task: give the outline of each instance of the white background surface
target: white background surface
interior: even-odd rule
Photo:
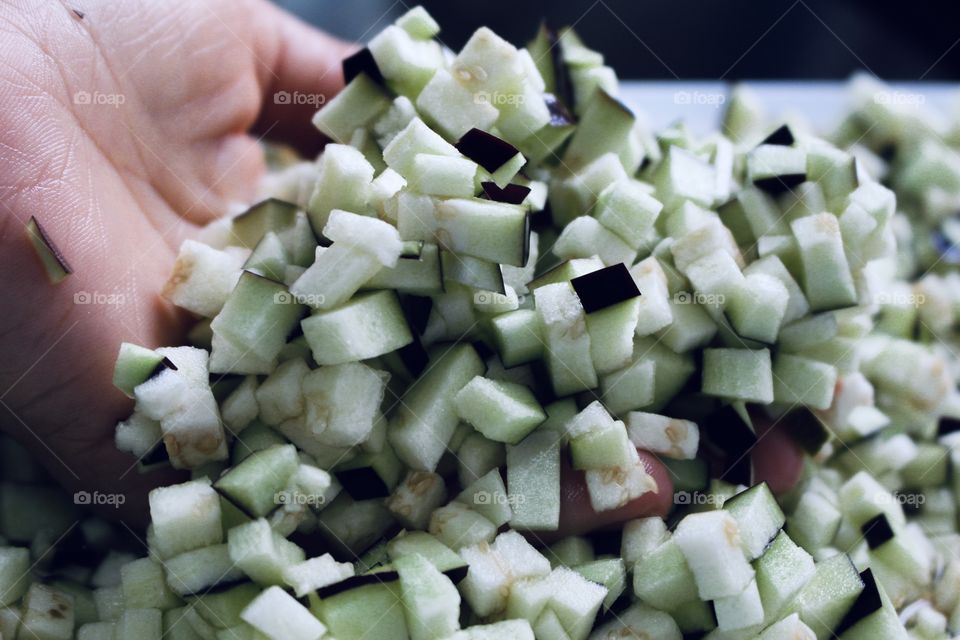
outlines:
[[[731,85],[720,82],[664,82],[626,81],[621,83],[621,99],[638,113],[645,115],[654,130],[659,130],[680,119],[684,120],[695,133],[702,134],[717,129]],[[793,81],[789,82],[746,82],[759,96],[773,120],[790,112],[802,114],[818,131],[829,131],[849,107],[849,90],[846,82],[814,82]],[[893,89],[923,96],[924,105],[947,111],[960,95],[960,86],[955,84],[911,83],[891,83]]]

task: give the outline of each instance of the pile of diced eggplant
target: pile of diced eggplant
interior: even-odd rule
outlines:
[[[119,345],[114,385],[136,401],[131,416],[116,426],[116,446],[136,457],[142,474],[163,466],[190,471],[191,481],[151,492],[147,550],[124,544],[121,528],[78,510],[11,441],[0,447],[0,638],[47,640],[340,640],[887,639],[944,640],[960,635],[959,433],[960,197],[960,118],[897,97],[873,79],[852,81],[853,106],[836,132],[813,132],[800,116],[772,121],[747,87],[731,91],[721,131],[697,137],[681,121],[658,133],[619,100],[617,74],[571,30],[543,26],[524,49],[481,27],[457,54],[440,43],[436,21],[417,6],[343,62],[346,87],[319,110],[312,123],[332,141],[314,161],[279,152],[257,203],[214,222],[183,246],[162,296],[197,317],[185,346]],[[771,430],[786,433],[805,455],[799,484],[777,495],[756,477],[753,450]],[[589,520],[638,501],[671,505],[668,511],[590,532]],[[36,220],[29,234],[54,280],[69,277],[70,267]],[[580,486],[589,507],[570,536],[571,485]]]

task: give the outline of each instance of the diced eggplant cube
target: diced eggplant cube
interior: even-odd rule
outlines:
[[[522,204],[531,190],[530,187],[512,183],[503,188],[498,187],[495,182],[485,181],[481,183],[481,187],[485,196],[491,200],[516,205]]]
[[[593,313],[629,299],[642,295],[628,269],[622,262],[578,277],[570,281],[577,294],[586,313]]]
[[[27,235],[45,270],[51,283],[56,284],[60,282],[73,272],[65,257],[41,224],[35,217],[31,216],[26,227]]]
[[[516,156],[519,152],[514,146],[499,137],[477,128],[473,128],[463,135],[455,145],[458,151],[492,173],[496,171]]]
[[[788,124],[784,124],[777,128],[764,139],[760,144],[786,146],[792,146],[795,141],[793,134]]]
[[[357,75],[364,73],[372,80],[378,84],[384,84],[385,81],[369,48],[364,48],[349,56],[342,61],[342,66],[344,81],[345,84],[349,84]]]
[[[881,513],[867,521],[861,526],[861,530],[866,541],[870,549],[876,549],[893,538],[895,534],[890,524],[885,515]]]

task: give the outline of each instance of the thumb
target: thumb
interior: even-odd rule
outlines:
[[[253,132],[272,140],[289,144],[308,157],[318,152],[326,140],[311,124],[312,115],[342,88],[344,83],[341,66],[342,60],[357,49],[357,45],[340,40],[303,22],[294,16],[264,0],[261,6],[265,28],[260,29],[255,54],[266,64],[261,66],[262,108]]]

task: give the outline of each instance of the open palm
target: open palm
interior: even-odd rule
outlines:
[[[182,240],[233,204],[253,197],[264,162],[255,135],[285,139],[308,151],[322,142],[310,126],[311,104],[276,104],[275,92],[323,95],[334,92],[342,81],[339,64],[349,47],[304,25],[262,0],[123,0],[106,4],[89,0],[0,0],[0,203],[0,271],[3,275],[0,333],[0,424],[38,454],[56,477],[72,488],[126,493],[128,513],[141,513],[144,484],[171,480],[161,474],[138,477],[130,458],[113,447],[113,425],[130,411],[129,401],[110,386],[113,359],[122,340],[154,346],[181,342],[185,319],[158,296]],[[58,286],[50,284],[26,239],[23,226],[35,215],[66,256],[75,272]]]

